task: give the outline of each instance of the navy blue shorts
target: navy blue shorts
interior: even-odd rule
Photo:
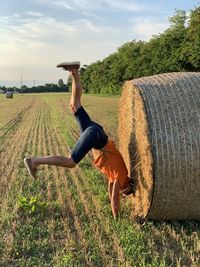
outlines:
[[[74,161],[74,162],[79,163],[82,159],[92,148],[99,149],[100,149],[106,145],[108,138],[108,136],[106,135],[102,126],[97,123],[92,121],[87,113],[83,107],[81,106],[74,114],[75,117],[78,123],[81,133],[81,135],[78,140],[71,154],[71,156]]]

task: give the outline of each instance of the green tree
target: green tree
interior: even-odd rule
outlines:
[[[199,7],[194,10],[191,11],[189,17],[188,27],[186,31],[186,35],[185,44],[182,50],[181,56],[183,61],[184,61],[186,69],[190,70],[199,71],[200,71],[200,7]]]
[[[152,61],[151,66],[154,73],[161,73],[173,71],[178,71],[183,70],[183,63],[181,59],[181,51],[184,44],[186,32],[186,12],[182,10],[176,10],[175,15],[169,19],[170,23],[170,27],[163,33],[156,37],[152,38],[146,46],[151,48],[151,55]]]
[[[68,91],[71,91],[72,89],[72,79],[70,75],[67,80],[67,83]]]
[[[63,79],[59,79],[58,81],[58,85],[59,87],[63,87],[64,84]]]

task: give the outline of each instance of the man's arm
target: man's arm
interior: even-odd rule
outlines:
[[[108,193],[110,201],[112,200],[112,193],[113,187],[113,183],[109,182],[108,185]]]
[[[115,219],[118,215],[120,204],[120,184],[118,180],[115,180],[113,184],[112,192],[111,205],[113,216]]]

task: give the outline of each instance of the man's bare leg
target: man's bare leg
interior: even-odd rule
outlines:
[[[81,105],[82,86],[81,84],[79,72],[80,64],[80,62],[65,62],[57,65],[58,68],[61,68],[70,72],[72,77],[72,92],[71,96],[70,105],[72,112],[75,113]]]
[[[44,164],[63,167],[70,168],[72,168],[76,166],[76,164],[72,158],[71,157],[67,158],[68,157],[58,156],[57,155],[55,156],[36,157],[29,158],[25,158],[24,161],[26,167],[30,175],[34,178],[36,178],[37,167],[40,165]]]
[[[81,107],[81,103],[82,87],[80,79],[80,77],[78,69],[73,69],[70,71],[72,78],[72,92],[71,96],[70,105],[72,112],[74,113]]]
[[[73,168],[75,165],[73,160],[71,159],[73,158],[69,158],[61,156],[47,156],[45,157],[41,157],[31,158],[32,166],[33,168],[37,168],[39,166],[37,165],[45,164],[64,167],[70,168]]]

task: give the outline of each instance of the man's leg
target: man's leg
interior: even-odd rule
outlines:
[[[58,68],[61,68],[70,72],[72,77],[72,92],[71,96],[70,105],[72,112],[75,113],[81,106],[82,84],[81,86],[81,84],[79,72],[80,64],[80,62],[65,62],[57,65]]]
[[[78,70],[79,69],[74,69],[70,71],[72,78],[72,91],[70,103],[70,107],[73,113],[74,113],[81,107],[81,103],[82,87],[80,80],[80,76]]]
[[[37,168],[38,165],[45,164],[64,167],[71,168],[73,168],[76,164],[71,157],[69,158],[61,156],[47,156],[45,157],[39,157],[33,158],[31,159],[33,168]]]
[[[37,167],[42,164],[44,164],[56,166],[71,168],[75,167],[76,164],[72,158],[68,158],[61,156],[44,156],[46,157],[41,157],[25,158],[24,161],[26,167],[29,173],[32,177],[32,178],[36,178]]]
[[[44,156],[46,157],[41,157],[25,158],[24,161],[30,175],[34,178],[36,178],[37,167],[42,164],[71,168],[75,167],[76,163],[72,158],[72,157],[68,158],[61,156]],[[81,102],[80,102],[82,91],[82,85],[81,87],[79,72],[78,74],[79,65],[77,65],[72,68],[68,66],[66,70],[70,71],[70,72],[72,76],[72,93],[71,97],[70,106],[73,112],[76,112],[81,106]]]
[[[80,132],[83,133],[87,128],[93,124],[93,122],[88,114],[83,107],[81,103],[82,87],[79,74],[78,69],[74,69],[70,71],[72,78],[72,93],[70,103],[70,107],[75,117],[80,129]]]

